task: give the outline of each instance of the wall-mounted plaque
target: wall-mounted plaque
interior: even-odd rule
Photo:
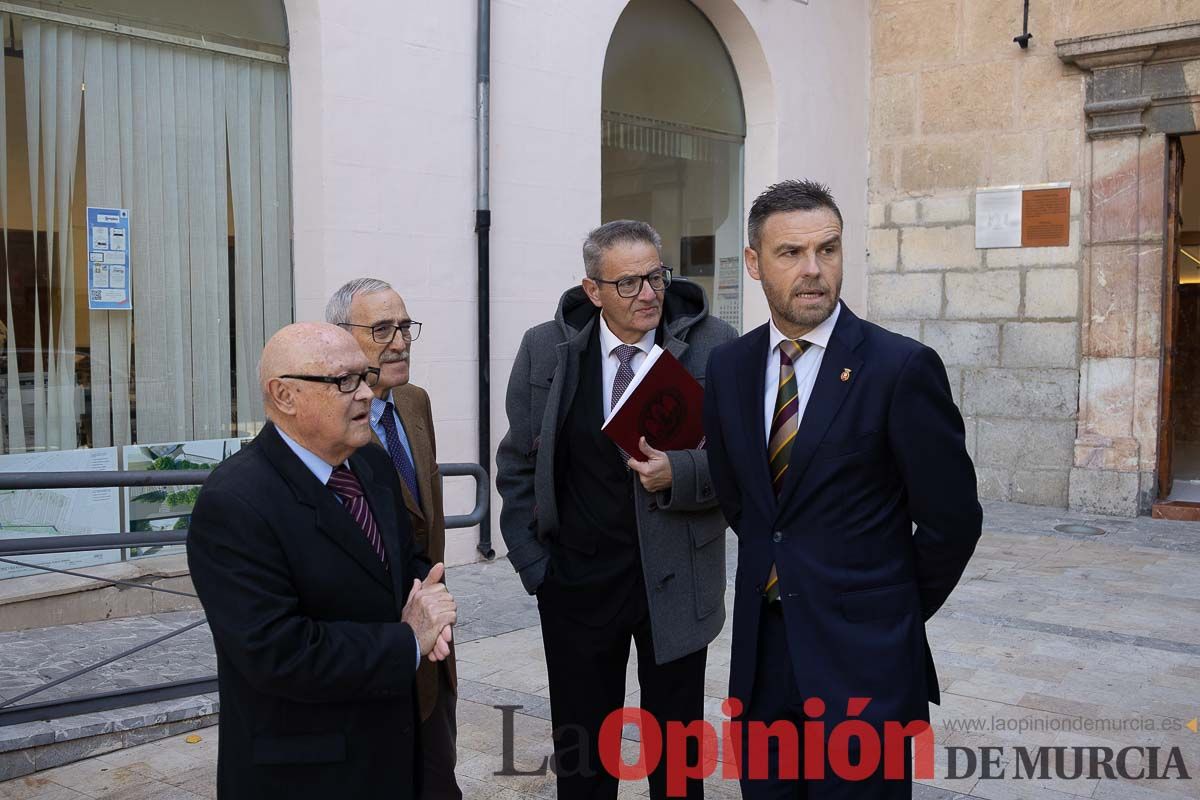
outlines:
[[[1028,187],[1012,186],[976,189],[976,248],[1055,247],[1068,246],[1070,237],[1070,183],[1055,183]]]
[[[1022,192],[1021,247],[1064,247],[1069,245],[1070,223],[1070,191],[1068,187],[1027,190]]]

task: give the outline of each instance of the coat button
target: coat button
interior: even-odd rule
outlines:
[[[782,532],[776,531],[773,536],[773,540],[777,543],[782,541],[783,536]]]

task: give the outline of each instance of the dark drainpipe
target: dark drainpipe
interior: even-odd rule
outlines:
[[[489,202],[489,176],[490,0],[478,0],[477,61],[477,200],[476,213],[478,300],[477,305],[478,358],[479,462],[488,476],[489,494],[491,481],[490,384],[490,280],[489,237],[491,221]],[[477,549],[488,561],[495,558],[491,540],[491,510],[480,523]]]

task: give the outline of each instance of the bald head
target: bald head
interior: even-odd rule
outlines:
[[[284,327],[273,335],[264,347],[259,368],[259,379],[267,417],[297,442],[332,464],[338,464],[370,440],[369,415],[371,390],[364,380],[353,393],[343,393],[332,383],[283,376],[336,377],[365,372],[369,363],[353,336],[337,326],[325,323],[296,323]]]
[[[301,322],[288,325],[276,332],[267,343],[263,350],[259,367],[259,380],[265,402],[270,403],[269,382],[284,374],[334,374],[322,372],[337,355],[340,349],[352,354],[358,347],[352,335],[333,324]]]

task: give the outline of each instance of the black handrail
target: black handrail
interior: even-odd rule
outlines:
[[[0,727],[34,721],[42,721],[157,701],[213,692],[217,687],[215,675],[103,692],[85,693],[47,702],[16,705],[20,701],[205,624],[207,620],[201,619],[6,700],[0,700]],[[61,489],[201,485],[211,472],[206,470],[179,470],[171,471],[17,472],[0,473],[0,490]],[[112,533],[41,537],[0,540],[0,561],[8,561],[14,556],[186,544],[187,530],[158,532]],[[482,524],[488,514],[490,481],[483,466],[471,463],[447,463],[438,466],[442,477],[475,477],[477,488],[475,506],[469,514],[446,516],[446,529],[470,527]],[[83,576],[108,584],[150,589],[154,587],[95,576]],[[47,567],[29,564],[33,568],[57,571]]]
[[[42,473],[38,472],[0,473],[0,490],[98,488],[193,485],[202,484],[209,471],[110,471]],[[186,543],[186,529],[156,532],[106,533],[20,538],[0,540],[0,557],[25,555],[91,551],[135,547],[178,545]],[[486,473],[480,465],[472,463],[447,463],[438,466],[442,477],[474,477],[476,481],[475,507],[468,514],[447,516],[444,523],[447,529],[472,527],[480,524],[487,514],[489,499],[489,481]]]

